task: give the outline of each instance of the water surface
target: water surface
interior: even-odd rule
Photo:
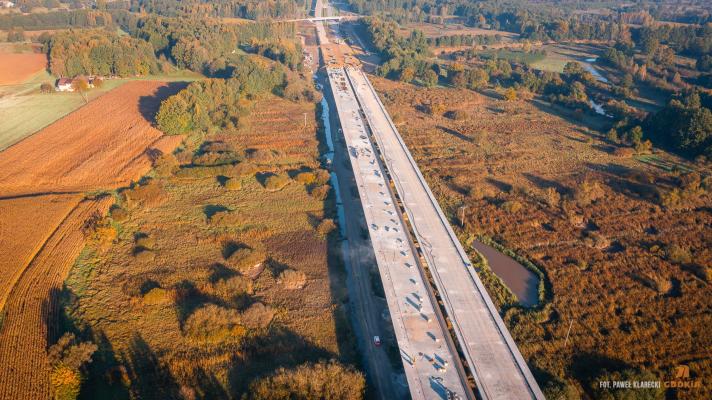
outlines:
[[[539,280],[538,276],[512,258],[500,252],[494,248],[478,241],[473,241],[473,247],[485,257],[491,269],[517,297],[520,303],[525,306],[534,306],[538,304],[538,288]]]

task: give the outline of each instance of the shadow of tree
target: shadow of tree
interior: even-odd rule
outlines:
[[[145,120],[151,123],[155,123],[155,116],[159,108],[162,101],[178,92],[188,86],[188,82],[169,82],[164,85],[159,87],[151,96],[141,96],[138,101],[139,111]]]
[[[161,363],[157,355],[139,333],[135,333],[132,338],[127,351],[121,354],[121,358],[124,362],[126,368],[126,372],[131,383],[129,391],[132,398],[147,399],[170,399],[181,398],[179,387],[171,373],[165,365]]]

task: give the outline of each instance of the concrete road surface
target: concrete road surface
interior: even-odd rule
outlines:
[[[364,212],[368,230],[392,319],[394,329],[412,399],[443,399],[453,396],[463,399],[468,397],[464,379],[457,367],[456,353],[448,344],[446,337],[449,333],[438,318],[426,284],[419,268],[405,228],[399,214],[385,174],[372,144],[355,95],[342,68],[328,68],[328,75],[356,183]]]
[[[474,377],[481,397],[485,399],[544,399],[543,395],[471,264],[408,150],[363,71],[346,67],[348,76],[385,160],[386,167],[390,173],[422,250],[457,337]]]

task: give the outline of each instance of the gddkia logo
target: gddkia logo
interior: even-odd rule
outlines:
[[[674,375],[674,380],[664,381],[664,388],[699,388],[703,385],[700,379],[694,380],[690,379],[690,371],[689,366],[685,365],[680,365],[675,368]]]

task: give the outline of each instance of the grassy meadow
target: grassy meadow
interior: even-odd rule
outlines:
[[[336,253],[334,215],[326,171],[320,169],[314,103],[294,103],[271,96],[258,102],[236,129],[188,136],[181,151],[158,159],[154,171],[136,186],[116,193],[116,204],[105,222],[116,238],[106,247],[98,243],[85,249],[66,281],[68,327],[94,339],[100,345],[85,392],[89,397],[109,398],[128,393],[134,396],[164,398],[188,393],[196,397],[239,398],[253,379],[275,371],[277,367],[292,367],[311,361],[334,359],[351,364],[356,358],[345,309],[347,298],[342,268]],[[309,119],[304,128],[304,113]]]

